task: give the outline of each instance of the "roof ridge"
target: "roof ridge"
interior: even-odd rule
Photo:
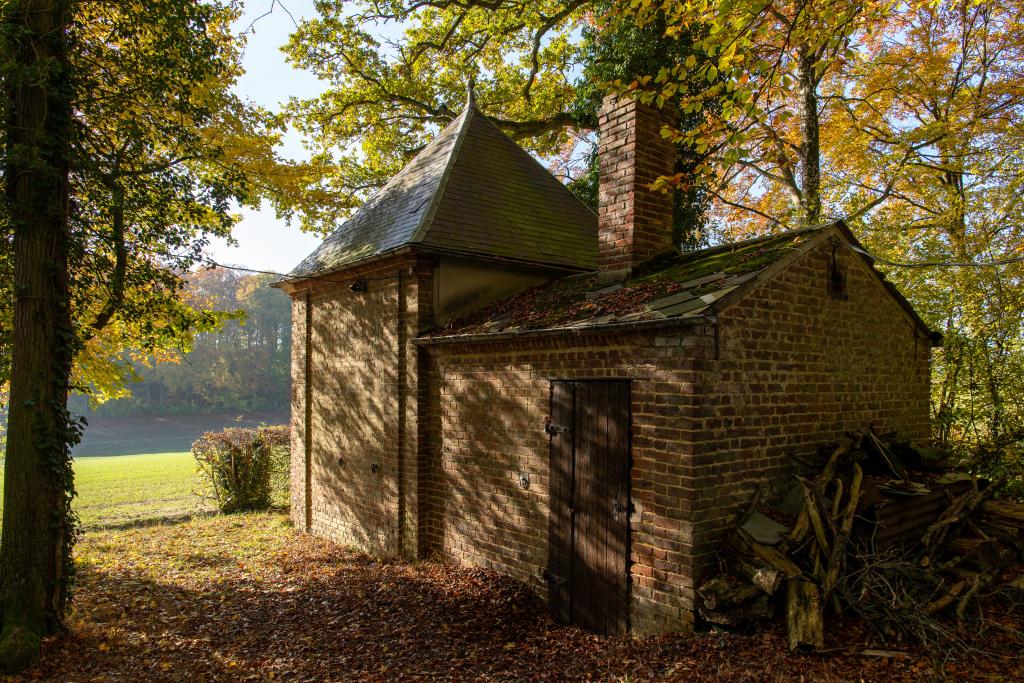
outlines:
[[[465,113],[465,112],[451,121],[438,132],[435,137],[420,148],[419,152],[413,156],[405,166],[389,178],[387,182],[383,185],[365,202],[361,205],[357,211],[361,211],[370,206],[384,196],[389,188],[399,183],[402,179],[402,171],[415,162],[423,154],[427,152],[429,147],[435,142],[443,138],[445,134]]]
[[[387,197],[389,189],[401,183],[403,179],[403,171],[416,162],[419,157],[425,154],[433,143],[442,139],[447,131],[465,115],[465,111],[441,129],[433,139],[423,146],[417,154],[397,173],[391,176],[388,181],[361,204],[348,219],[344,221],[328,235],[323,240],[321,247],[326,244],[339,241],[345,239],[345,227],[360,214],[374,210],[375,206]],[[286,275],[286,279],[295,276],[296,271],[303,265],[304,260],[296,266]],[[445,168],[450,164],[450,155]]]
[[[434,248],[443,253],[466,253],[570,270],[591,269],[596,261],[596,215],[534,157],[517,145],[470,100],[464,106],[409,162],[288,274],[293,279],[315,276],[403,246]]]
[[[690,251],[682,251],[672,255],[661,255],[648,262],[641,263],[636,267],[644,272],[648,269],[644,266],[652,265],[660,266],[670,261],[683,261],[695,258],[701,258],[731,249],[774,240],[822,231],[834,226],[841,221],[834,221],[827,223],[766,235],[759,236],[737,241],[733,241],[701,248]]]
[[[451,172],[467,134],[473,115],[477,110],[474,98],[468,98],[463,111],[460,115],[461,120],[455,140],[450,150],[439,180],[433,194],[430,199],[428,209],[424,211],[416,228],[409,239],[409,243],[418,243],[422,241],[432,222],[442,201]]]
[[[822,231],[835,225],[839,221],[833,221],[827,223],[791,230],[783,231],[778,233],[753,237],[742,240],[729,242],[711,246],[689,252],[683,252],[681,256],[705,255],[735,247],[741,247],[782,238],[791,237]]]

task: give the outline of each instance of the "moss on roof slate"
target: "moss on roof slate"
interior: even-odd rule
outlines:
[[[688,252],[651,262],[633,272],[622,282],[610,283],[599,273],[593,272],[555,279],[433,330],[424,336],[435,337],[596,326],[634,321],[698,316],[706,313],[716,301],[763,272],[771,265],[826,229],[821,227]]]
[[[315,277],[406,246],[415,245],[437,252],[496,257],[525,263],[549,265],[571,271],[589,270],[596,265],[598,217],[532,156],[516,144],[469,102],[460,116],[449,124],[408,164],[288,275],[288,279]]]

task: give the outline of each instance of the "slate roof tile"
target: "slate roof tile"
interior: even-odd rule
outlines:
[[[427,333],[424,337],[447,337],[544,329],[581,328],[630,322],[699,316],[708,312],[715,302],[766,271],[770,266],[828,228],[824,226],[679,254],[643,266],[621,283],[611,286],[596,272],[557,278]]]
[[[305,278],[332,271],[404,246],[419,244],[437,251],[497,257],[527,263],[551,265],[567,269],[590,270],[597,265],[597,216],[528,153],[518,146],[469,102],[461,115],[446,127],[407,165],[288,275],[288,279]]]

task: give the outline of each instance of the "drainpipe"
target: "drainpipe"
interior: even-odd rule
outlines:
[[[312,393],[311,389],[312,379],[311,373],[312,365],[311,355],[312,349],[312,323],[313,319],[311,295],[308,289],[304,294],[305,308],[304,362],[304,433],[303,437],[304,461],[304,489],[304,519],[305,531],[310,532],[312,523],[311,448],[312,439],[311,420],[312,414],[311,403]]]
[[[406,517],[404,464],[405,458],[405,441],[407,389],[406,385],[407,361],[405,354],[407,342],[405,315],[407,311],[403,273],[401,269],[396,272],[397,292],[397,412],[397,471],[396,475],[397,491],[397,517],[396,524],[397,540],[396,544],[398,555],[402,556],[403,548],[405,515]]]

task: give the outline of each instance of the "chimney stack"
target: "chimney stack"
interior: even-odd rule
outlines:
[[[676,150],[672,143],[660,135],[665,118],[659,110],[628,98],[611,95],[604,99],[599,115],[599,231],[598,264],[600,271],[613,271],[630,269],[654,256],[677,249],[672,240],[673,194],[649,189],[658,177],[675,173]]]

